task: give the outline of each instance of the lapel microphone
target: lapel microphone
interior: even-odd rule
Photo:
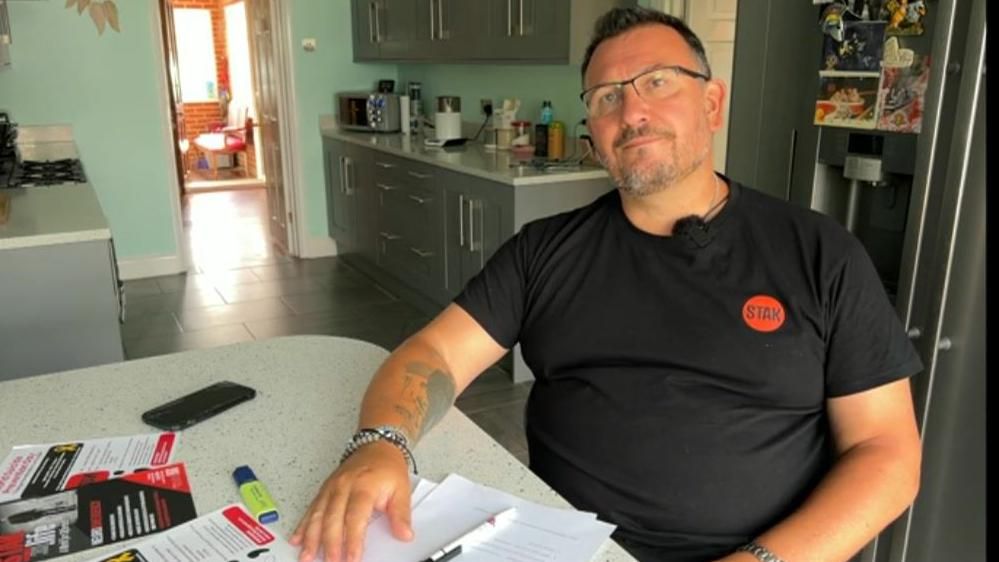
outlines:
[[[674,226],[674,235],[681,237],[691,244],[699,248],[703,248],[713,241],[714,236],[710,226],[702,217],[695,215],[691,215],[677,220]]]
[[[673,234],[686,240],[691,247],[703,248],[712,242],[714,237],[711,226],[706,220],[707,217],[712,216],[714,212],[726,202],[728,198],[728,193],[716,203],[720,182],[716,174],[715,179],[715,194],[709,209],[703,216],[691,215],[679,219],[674,223]]]

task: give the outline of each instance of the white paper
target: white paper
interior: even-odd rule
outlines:
[[[126,475],[139,470],[170,464],[180,435],[170,432],[157,433],[121,437],[83,440],[44,444],[16,446],[0,465],[0,503],[21,499],[27,489],[32,496],[46,495],[95,481],[101,481]]]
[[[467,545],[461,555],[462,562],[578,562],[591,559],[613,530],[613,526],[596,520],[595,514],[542,506],[503,492],[477,484],[457,475],[450,475],[419,502],[412,515],[415,538],[409,543],[394,539],[384,521],[369,526],[365,544],[364,562],[418,562],[491,516],[509,507],[517,507],[517,514],[513,521],[481,543]]]
[[[241,505],[233,504],[156,535],[148,539],[100,558],[93,559],[88,562],[297,562],[298,549],[257,522]]]

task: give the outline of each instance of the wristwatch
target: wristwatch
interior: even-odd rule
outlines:
[[[736,552],[746,552],[753,555],[762,562],[784,562],[783,560],[764,547],[752,541],[737,548]]]
[[[345,450],[340,460],[341,464],[361,446],[380,440],[385,440],[399,448],[408,463],[412,465],[414,475],[418,473],[414,457],[410,449],[409,440],[401,429],[395,426],[384,425],[376,427],[364,428],[357,431],[347,443]]]

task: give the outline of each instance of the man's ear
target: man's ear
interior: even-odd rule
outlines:
[[[726,104],[728,91],[724,82],[718,79],[712,79],[705,84],[704,93],[705,112],[710,130],[716,132],[721,129],[724,124],[724,111]]]

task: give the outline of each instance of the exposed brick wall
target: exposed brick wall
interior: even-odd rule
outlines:
[[[211,9],[214,48],[216,61],[217,85],[228,88],[229,82],[224,6],[241,0],[168,0],[174,8]],[[189,169],[194,169],[200,154],[193,144],[193,140],[199,135],[210,130],[213,125],[226,122],[227,116],[222,113],[220,105],[216,102],[184,104],[184,129],[186,138],[192,142],[185,159],[185,166]],[[247,153],[239,156],[241,163],[245,164],[250,174],[254,176],[256,163],[253,151],[249,149]]]

